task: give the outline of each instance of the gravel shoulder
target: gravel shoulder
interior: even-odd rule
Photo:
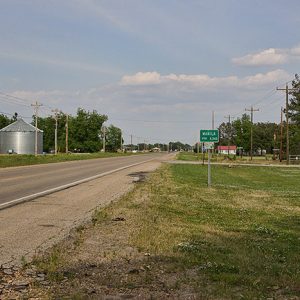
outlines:
[[[140,172],[150,172],[156,169],[164,158],[159,159],[88,182],[69,189],[65,190],[19,205],[0,211],[0,247],[1,251],[0,260],[0,265],[5,267],[10,265],[19,266],[25,261],[30,261],[35,254],[50,247],[68,235],[71,229],[91,219],[91,217],[95,209],[107,205],[132,189],[134,176],[129,175]]]

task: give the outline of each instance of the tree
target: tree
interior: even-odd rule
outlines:
[[[121,149],[121,129],[113,125],[110,125],[106,130],[106,148],[108,151],[115,152],[119,149]]]
[[[290,130],[290,154],[299,154],[300,152],[300,78],[298,74],[297,75],[296,73],[295,78],[292,82],[292,86],[295,91],[291,92],[292,97],[289,101],[289,111],[288,113],[291,121]]]
[[[191,148],[193,147],[188,144],[184,144],[178,141],[176,142],[170,142],[169,145],[169,149],[172,151],[176,151],[174,150],[178,151],[182,150],[187,151],[191,149],[193,149]]]
[[[41,130],[43,130],[43,145],[44,151],[48,152],[53,149],[54,149],[54,144],[55,144],[54,140],[55,124],[55,120],[51,116],[43,118],[42,117],[38,117],[38,128]],[[31,124],[34,124],[34,120],[33,123]]]
[[[2,114],[0,114],[0,129],[1,129],[7,126],[12,123],[11,119],[9,119],[6,115]]]
[[[222,145],[235,144],[235,135],[236,137],[235,130],[236,128],[234,127],[232,123],[226,122],[228,123],[223,122],[219,127],[219,133],[220,137],[219,138],[219,144]]]
[[[102,143],[100,140],[101,133],[101,129],[104,122],[109,118],[105,115],[98,114],[94,109],[92,112],[86,111],[80,107],[77,112],[77,116],[69,118],[69,145],[70,149],[75,149],[81,152],[96,152],[101,149]]]
[[[233,121],[232,125],[234,129],[234,134],[233,141],[238,147],[242,147],[244,151],[248,152],[249,150],[250,152],[250,139],[251,127],[251,123],[249,115],[243,113],[242,118],[238,118],[237,120]]]
[[[292,123],[300,126],[300,78],[298,74],[295,75],[295,80],[292,81],[292,85],[293,89],[297,89],[295,91],[291,92],[292,97],[289,101],[289,116],[291,120]]]
[[[275,137],[277,142],[279,142],[280,127],[276,124],[267,122],[268,123],[259,123],[253,124],[253,149],[256,150],[266,150],[267,153],[273,153],[273,149],[279,147],[279,143],[275,143]]]

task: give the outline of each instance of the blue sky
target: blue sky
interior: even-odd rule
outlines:
[[[187,0],[183,1],[169,0],[110,0],[106,1],[86,0],[1,0],[0,21],[0,91],[26,100],[9,100],[0,97],[1,112],[32,116],[31,103],[36,100],[44,104],[40,114],[44,116],[51,114],[51,108],[58,108],[65,112],[74,114],[77,108],[94,109],[109,116],[108,124],[112,123],[122,128],[128,142],[130,134],[136,135],[135,142],[180,140],[191,144],[197,141],[200,129],[211,128],[211,111],[215,110],[216,126],[225,120],[224,115],[241,116],[245,108],[255,104],[260,110],[255,116],[255,121],[279,121],[280,106],[284,104],[284,95],[274,89],[291,80],[300,67],[300,0],[250,0],[215,0],[205,1]]]

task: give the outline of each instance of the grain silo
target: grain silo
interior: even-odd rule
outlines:
[[[0,153],[5,154],[9,153],[24,154],[35,154],[35,134],[36,128],[32,125],[26,122],[22,119],[18,119],[17,121],[5,127],[0,130]],[[38,154],[43,154],[43,131],[38,129],[37,132],[37,150]]]

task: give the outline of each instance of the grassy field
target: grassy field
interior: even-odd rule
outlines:
[[[0,155],[0,168],[19,166],[30,165],[41,164],[61,162],[68,161],[82,160],[98,158],[114,157],[118,156],[131,155],[137,155],[130,153],[111,153],[107,152],[103,153],[99,151],[98,153],[76,154],[67,154],[49,155],[51,154],[34,156],[35,155]]]
[[[250,163],[271,164],[280,164],[279,160],[274,160],[272,159],[272,155],[262,156],[254,156],[252,161],[251,162],[250,157],[246,156],[241,157],[232,155],[226,155],[212,154],[212,158],[211,161],[214,162],[228,162],[235,163],[233,162],[242,163]],[[203,154],[199,153],[199,154],[192,152],[179,152],[176,158],[179,160],[190,161],[202,161],[203,159]],[[204,156],[205,161],[207,161],[208,157],[208,156],[207,152]],[[284,161],[283,164],[285,163]]]
[[[64,278],[63,274],[71,274],[68,280],[55,284],[52,293],[61,296],[80,295],[79,299],[83,299],[89,286],[105,286],[107,293],[114,295],[118,292],[153,299],[185,299],[191,295],[196,299],[300,299],[300,169],[235,166],[230,168],[225,166],[212,166],[212,188],[206,186],[207,167],[199,165],[165,165],[147,181],[138,185],[134,190],[117,202],[97,212],[93,219],[94,227],[85,230],[87,238],[81,233],[79,238],[74,243],[77,247],[55,248],[51,256],[42,263],[43,271],[55,278]],[[116,223],[111,220],[120,215],[125,221]],[[97,247],[101,240],[106,242]],[[91,272],[87,265],[93,265]],[[129,246],[130,252],[125,252]]]
[[[300,296],[300,184],[300,170],[246,167],[236,167],[232,168],[216,166],[212,167],[213,179],[213,186],[210,190],[206,186],[206,167],[189,165],[174,165],[166,168],[153,178],[149,187],[150,194],[149,203],[139,222],[142,228],[138,235],[134,237],[135,245],[158,255],[168,256],[174,258],[174,266],[197,270],[195,286],[203,297],[245,298],[249,299],[273,297],[280,298]]]

